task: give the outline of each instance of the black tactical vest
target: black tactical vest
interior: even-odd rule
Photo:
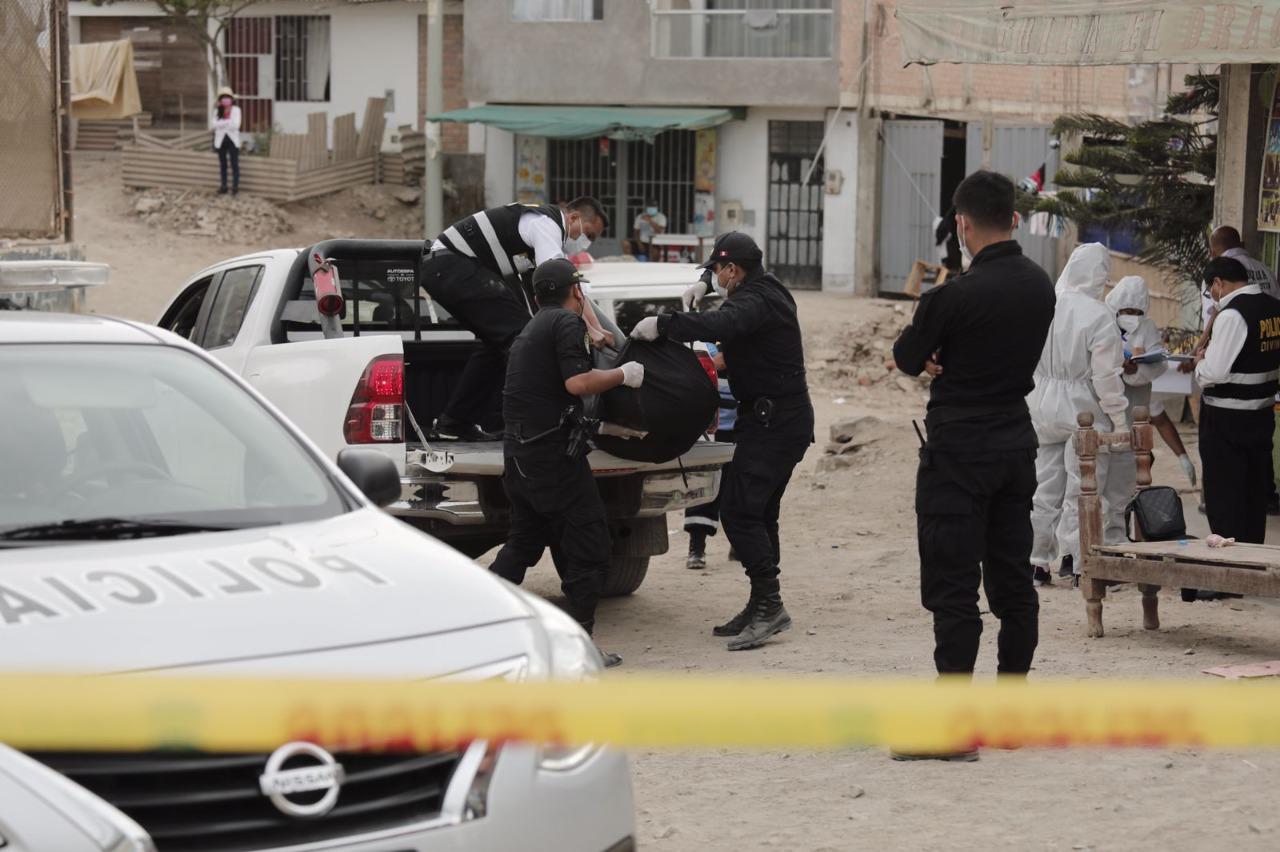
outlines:
[[[1266,410],[1272,407],[1280,377],[1280,301],[1265,294],[1242,294],[1234,297],[1222,312],[1236,311],[1243,317],[1247,331],[1245,342],[1233,364],[1227,381],[1204,389],[1203,394],[1205,402],[1216,407],[1243,410]]]
[[[439,237],[440,241],[453,252],[472,258],[504,279],[514,279],[520,270],[516,257],[527,257],[531,261],[532,248],[520,237],[519,220],[526,212],[548,216],[559,227],[562,241],[565,235],[565,229],[560,209],[553,205],[526,205],[514,203],[478,212],[459,221],[445,230]]]

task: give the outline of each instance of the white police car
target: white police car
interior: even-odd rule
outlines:
[[[454,551],[384,514],[376,505],[399,497],[399,481],[393,463],[367,450],[345,450],[335,467],[253,390],[195,347],[160,329],[99,317],[19,312],[0,314],[0,670],[92,672],[130,678],[144,673],[491,678],[592,677],[600,665],[587,635],[555,608],[504,583]],[[561,750],[477,742],[462,750],[412,754],[330,753],[306,743],[284,743],[272,754],[209,754],[174,748],[145,753],[22,753],[0,745],[0,848],[22,850],[331,850],[548,849],[621,850],[633,848],[633,803],[625,757],[603,748]],[[287,770],[309,767],[316,782],[297,792]]]

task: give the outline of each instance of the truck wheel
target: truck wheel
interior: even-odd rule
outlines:
[[[613,549],[602,591],[603,597],[614,597],[632,594],[641,586],[646,575],[651,555],[667,552],[668,546],[667,528],[665,515],[654,518],[644,518],[611,524],[610,532],[613,539]]]
[[[611,557],[602,592],[602,597],[613,597],[630,595],[640,587],[646,576],[650,560],[649,556],[615,556]]]

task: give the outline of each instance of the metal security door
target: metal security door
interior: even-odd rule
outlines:
[[[993,127],[990,138],[989,169],[1007,176],[1017,183],[1035,171],[1043,164],[1046,169],[1046,189],[1059,167],[1059,151],[1048,147],[1051,137],[1050,128],[1043,126]],[[1015,234],[1025,253],[1055,279],[1057,274],[1057,239],[1045,234],[1033,234],[1029,223],[1024,223]],[[978,123],[970,123],[967,130],[966,151],[966,172],[970,173],[984,166],[983,127]]]
[[[603,138],[572,140],[551,138],[547,146],[548,203],[565,203],[581,196],[591,196],[600,201],[609,217],[614,219],[617,206],[619,165],[622,142]],[[619,233],[617,223],[613,223],[612,235]]]
[[[791,289],[820,289],[822,282],[823,193],[825,173],[821,156],[814,164],[814,156],[822,142],[825,126],[823,121],[769,121],[769,188],[767,222],[766,266]]]
[[[915,261],[937,262],[934,238],[935,218],[946,210],[939,211],[944,122],[935,120],[892,120],[884,122],[882,143],[879,258],[879,290],[883,293],[905,293],[907,279]]]

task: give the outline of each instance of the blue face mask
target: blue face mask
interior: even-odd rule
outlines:
[[[655,206],[650,206],[645,208],[645,213],[650,216],[654,216],[658,215],[659,209]]]

